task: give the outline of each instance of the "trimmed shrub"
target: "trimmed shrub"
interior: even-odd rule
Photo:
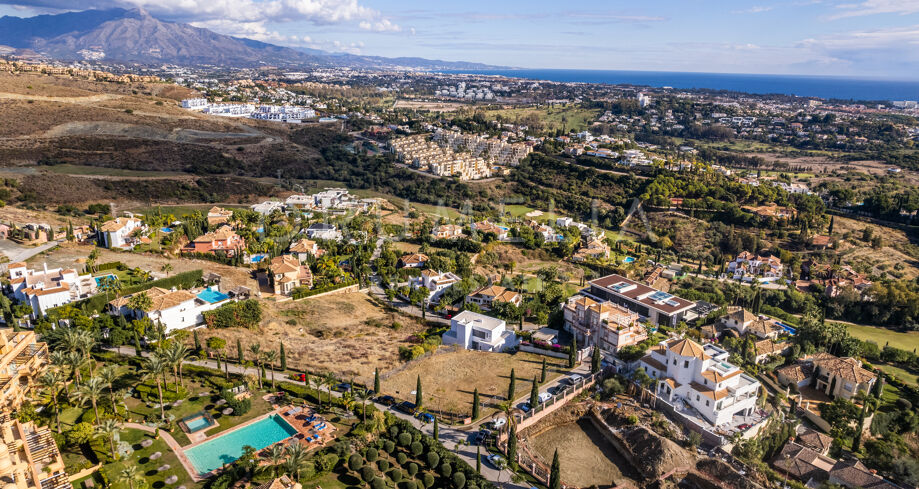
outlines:
[[[355,453],[348,458],[348,468],[353,471],[358,472],[363,466],[363,458],[359,454]]]
[[[411,443],[410,448],[412,454],[416,457],[420,456],[424,449],[422,444],[418,441],[416,441]]]
[[[389,430],[390,438],[395,440],[398,436],[400,432],[399,426],[395,425],[391,426],[390,426]]]
[[[385,440],[384,443],[384,450],[388,453],[393,453],[395,449],[395,443],[394,443],[390,440]]]
[[[440,458],[438,454],[432,451],[428,453],[426,457],[427,461],[429,467],[434,468],[439,464]]]
[[[409,480],[403,483],[403,489],[416,489],[416,485],[415,481]]]
[[[135,386],[135,390],[142,401],[152,403],[159,403],[159,393],[155,382],[149,381]],[[162,385],[163,401],[167,403],[174,402],[180,399],[184,399],[188,398],[188,393],[186,389],[174,383],[167,383],[166,385]]]
[[[376,475],[372,467],[368,466],[364,466],[361,470],[361,478],[364,482],[368,482],[368,483],[372,481]]]
[[[439,470],[440,474],[444,477],[447,478],[451,476],[453,470],[452,467],[449,462],[445,462],[440,466]]]
[[[426,488],[430,488],[433,486],[435,479],[433,475],[433,474],[426,472],[422,477],[422,481],[424,485]]]
[[[378,453],[377,449],[371,447],[367,449],[365,453],[365,457],[366,461],[371,463],[375,462],[378,458]]]
[[[390,478],[396,483],[398,484],[402,479],[402,474],[403,476],[401,469],[397,468],[394,468],[389,474]]]
[[[401,452],[397,454],[396,459],[397,461],[400,466],[405,464],[408,458],[406,454],[402,452]]]
[[[386,472],[390,467],[390,463],[388,460],[384,459],[380,459],[377,463],[378,467],[381,471]]]
[[[405,447],[409,446],[412,442],[412,437],[410,433],[403,433],[399,434],[398,439],[399,445]]]
[[[412,462],[408,464],[406,468],[408,473],[410,477],[414,477],[417,473],[419,469],[419,466],[414,462]]]
[[[387,486],[383,479],[379,477],[375,477],[372,481],[371,484],[371,488],[374,489],[387,489]]]
[[[462,472],[458,472],[453,475],[452,482],[453,480],[453,486],[457,489],[463,489],[466,483],[466,477]]]

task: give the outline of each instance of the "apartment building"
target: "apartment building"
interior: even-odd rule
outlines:
[[[442,146],[436,142],[429,139],[428,135],[422,134],[396,139],[391,142],[392,152],[397,155],[398,159],[418,170],[427,172],[440,177],[454,176],[462,180],[472,180],[491,177],[491,167],[484,158],[477,157],[467,152],[456,152],[448,146]]]
[[[26,399],[30,388],[48,361],[48,352],[47,343],[37,342],[37,335],[31,331],[14,332],[10,328],[0,329],[0,412],[10,412],[18,409]]]
[[[616,274],[589,281],[589,286],[580,293],[598,301],[608,301],[620,305],[646,319],[654,325],[674,326],[686,317],[694,307],[695,303],[656,289]]]
[[[90,274],[79,275],[76,270],[59,268],[49,269],[45,263],[41,270],[28,269],[25,263],[17,262],[9,265],[10,286],[13,297],[21,303],[32,307],[32,318],[36,319],[43,316],[48,309],[70,303],[91,296],[97,292],[97,283]]]
[[[615,353],[625,346],[634,345],[648,338],[646,329],[638,323],[639,318],[638,314],[618,305],[608,302],[599,302],[584,296],[573,296],[563,306],[563,315],[566,329],[577,339],[579,345],[588,346],[599,346],[602,350]]]
[[[9,413],[5,412],[0,415],[0,470],[0,484],[5,489],[70,489],[72,486],[64,469],[65,465],[51,432],[47,427],[37,427],[31,422],[23,423],[11,417]]]
[[[703,418],[714,426],[719,426],[730,422],[735,414],[747,416],[755,410],[760,383],[736,366],[728,362],[729,352],[709,343],[703,346],[689,339],[677,339],[663,341],[649,350],[648,354],[638,362],[655,381],[655,392],[662,399],[670,404],[691,406]]]
[[[468,134],[457,131],[438,129],[432,134],[432,140],[445,145],[455,151],[468,151],[478,157],[484,158],[491,163],[503,166],[517,166],[521,160],[532,152],[532,147],[524,143],[510,143],[502,139],[472,134]]]

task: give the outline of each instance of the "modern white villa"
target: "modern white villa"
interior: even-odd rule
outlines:
[[[727,360],[729,352],[711,344],[703,346],[689,339],[677,339],[663,341],[649,350],[649,354],[639,360],[640,364],[655,381],[655,391],[658,397],[680,410],[685,403],[692,407],[706,420],[715,427],[731,422],[734,415],[750,416],[755,410],[760,383]]]
[[[41,270],[28,269],[26,264],[22,262],[9,264],[10,286],[14,297],[23,304],[31,306],[32,310],[31,318],[35,319],[44,316],[48,309],[64,305],[90,296],[96,293],[97,284],[91,275],[79,275],[76,270],[59,268],[49,269],[46,263]]]
[[[417,288],[424,287],[429,290],[428,301],[437,303],[444,291],[462,279],[452,272],[439,272],[431,270],[422,270],[420,277],[409,277],[409,284],[412,290]]]
[[[504,320],[499,319],[470,311],[464,311],[452,318],[450,330],[443,334],[442,341],[444,345],[458,345],[464,349],[497,352],[516,346],[518,341],[517,336],[514,332],[506,330],[506,324]]]

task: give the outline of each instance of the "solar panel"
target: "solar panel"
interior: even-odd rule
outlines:
[[[650,296],[650,299],[656,302],[664,302],[670,300],[674,296],[662,291],[658,291]]]
[[[619,292],[629,287],[632,285],[626,282],[620,282],[611,286],[612,290]]]

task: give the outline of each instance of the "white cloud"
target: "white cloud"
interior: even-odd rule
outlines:
[[[773,6],[754,6],[747,9],[739,10],[735,10],[731,12],[734,14],[754,14],[766,12],[773,10]]]
[[[359,23],[359,27],[364,30],[379,32],[399,32],[402,30],[400,26],[393,24],[389,19],[382,19],[377,21],[362,21]]]
[[[904,15],[913,14],[919,12],[919,0],[866,0],[860,3],[850,3],[835,5],[840,11],[830,16],[830,19],[835,19],[880,14],[895,14]]]

